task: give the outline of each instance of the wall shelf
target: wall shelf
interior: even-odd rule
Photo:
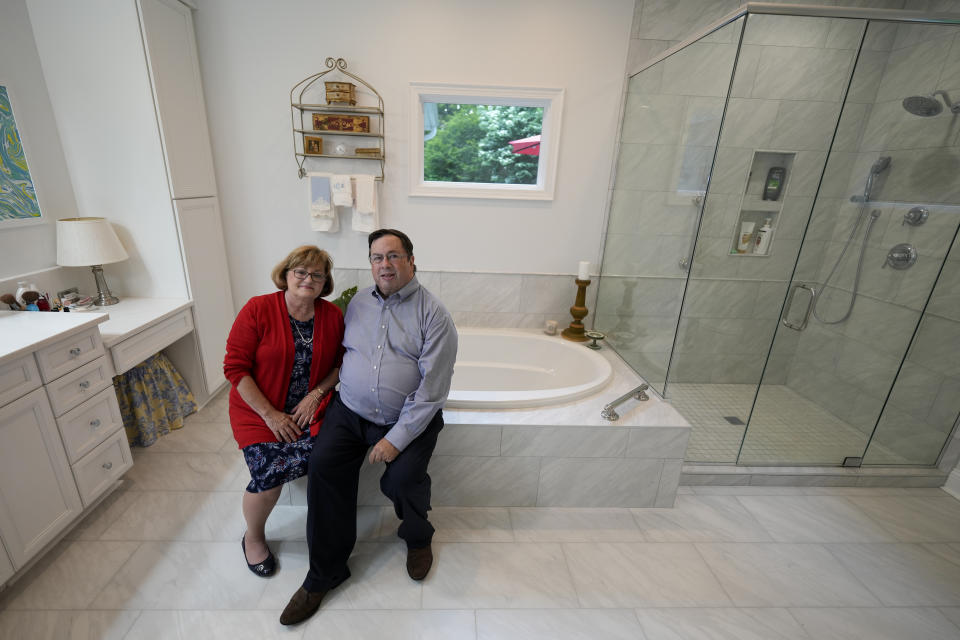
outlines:
[[[385,174],[385,142],[384,105],[382,96],[369,84],[348,70],[345,59],[328,57],[325,61],[326,70],[314,74],[300,81],[291,89],[290,100],[294,150],[294,155],[298,168],[298,177],[302,179],[308,174],[307,163],[311,159],[352,160],[373,160],[379,162],[379,174],[374,180],[383,181]],[[358,106],[348,104],[326,104],[309,101],[311,98],[316,99],[325,86],[320,80],[334,71],[355,80],[377,98],[377,106]],[[306,141],[308,137],[352,139],[363,138],[369,139],[371,143],[367,148],[380,150],[378,154],[366,154],[346,153],[348,147],[343,142],[335,143],[344,147],[344,153],[306,153]],[[314,129],[312,116],[317,113],[369,116],[369,131],[342,131]],[[327,147],[326,143],[317,146]],[[303,101],[307,95],[308,101]]]
[[[729,255],[737,257],[770,257],[781,211],[783,207],[796,153],[788,151],[755,150],[750,170],[741,200]],[[768,172],[773,167],[781,167],[786,171],[776,200],[763,200]],[[756,235],[768,218],[771,226],[765,252],[757,253]],[[742,249],[743,227],[744,223],[753,225],[746,247]]]

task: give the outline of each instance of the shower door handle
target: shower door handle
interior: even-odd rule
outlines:
[[[783,310],[781,321],[784,326],[797,331],[803,331],[807,325],[813,306],[816,295],[816,291],[813,287],[803,283],[796,283],[792,287]],[[788,317],[793,303],[799,289],[806,289],[810,294],[802,321],[799,325],[788,321]]]

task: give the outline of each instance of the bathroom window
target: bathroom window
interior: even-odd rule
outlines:
[[[563,94],[561,89],[498,87],[419,83],[411,83],[411,195],[422,196],[548,200],[553,198]]]

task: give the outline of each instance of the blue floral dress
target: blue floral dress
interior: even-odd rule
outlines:
[[[276,487],[305,475],[313,443],[307,428],[297,441],[291,443],[283,442],[257,443],[243,448],[243,453],[251,474],[251,480],[246,488],[247,492],[256,493]],[[297,405],[309,391],[309,380],[312,355],[313,319],[303,322],[290,317],[291,330],[295,346],[294,361],[283,411],[288,414],[293,412]]]

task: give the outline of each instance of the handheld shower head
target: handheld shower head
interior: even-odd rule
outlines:
[[[891,162],[891,156],[882,156],[877,159],[877,161],[872,165],[870,173],[874,175],[878,175],[884,171],[890,166]]]

